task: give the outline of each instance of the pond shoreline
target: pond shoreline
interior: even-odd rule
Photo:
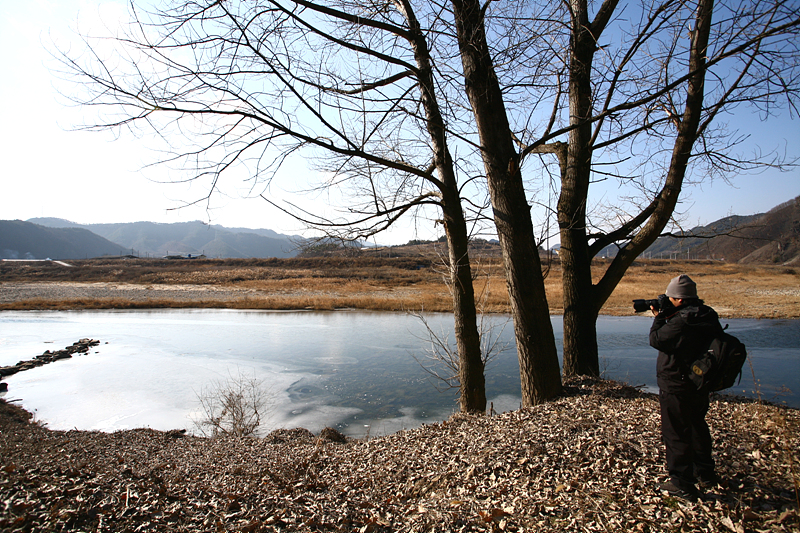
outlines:
[[[697,531],[746,530],[793,531],[800,526],[797,507],[797,466],[800,462],[800,411],[727,397],[714,397],[709,414],[720,473],[728,482],[710,491],[704,503],[688,503],[660,494],[654,486],[665,478],[662,446],[659,440],[657,397],[617,383],[590,379],[569,380],[562,396],[542,405],[491,417],[456,414],[446,421],[377,438],[336,443],[299,431],[280,431],[261,439],[210,439],[145,429],[113,432],[53,431],[31,421],[31,414],[0,400],[0,502],[0,528],[7,530],[73,530],[232,531],[412,531],[442,529],[457,531],[572,531],[635,530],[649,532],[680,529]]]

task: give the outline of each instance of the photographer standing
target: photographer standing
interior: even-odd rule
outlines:
[[[660,489],[674,496],[694,501],[701,496],[695,484],[698,480],[701,486],[713,486],[719,482],[712,456],[712,441],[705,417],[709,407],[709,392],[705,389],[698,390],[688,378],[690,364],[704,353],[713,337],[722,330],[717,313],[697,297],[696,284],[686,275],[679,275],[671,280],[663,296],[658,298],[660,310],[651,305],[655,318],[649,334],[650,345],[659,350],[657,361],[657,381],[659,388],[662,439],[666,448],[666,460],[670,481],[660,485]]]

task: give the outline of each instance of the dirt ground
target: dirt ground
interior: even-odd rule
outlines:
[[[318,437],[303,429],[278,430],[262,438],[196,437],[179,432],[138,429],[108,433],[88,431],[52,431],[30,421],[30,414],[0,400],[0,530],[12,532],[54,531],[263,532],[548,532],[763,532],[785,533],[798,531],[798,479],[800,419],[796,410],[714,395],[709,415],[722,484],[705,489],[702,501],[688,502],[660,493],[657,482],[665,480],[663,447],[659,441],[658,403],[656,396],[616,383],[584,378],[567,382],[563,396],[541,405],[493,416],[456,414],[446,421],[367,440],[331,439],[335,433],[322,431]]]

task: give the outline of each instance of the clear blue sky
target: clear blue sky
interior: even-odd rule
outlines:
[[[99,11],[108,22],[127,12],[125,1],[69,0],[29,0],[21,2],[0,0],[0,97],[4,109],[0,143],[2,191],[0,195],[0,219],[26,219],[43,216],[58,217],[83,223],[143,221],[174,222],[198,219],[227,226],[270,228],[283,233],[298,233],[300,225],[272,210],[260,199],[245,199],[247,191],[243,184],[225,183],[222,196],[216,197],[210,205],[173,210],[185,200],[199,197],[203,192],[201,186],[156,184],[174,178],[163,168],[142,168],[156,158],[140,140],[127,136],[115,141],[110,134],[69,131],[70,127],[80,122],[81,110],[65,106],[65,98],[57,92],[64,87],[47,67],[56,66],[44,46],[52,40],[65,43],[80,14],[82,25],[96,24]],[[687,189],[683,205],[687,227],[707,223],[730,214],[752,214],[765,211],[800,194],[800,169],[786,173],[771,170],[758,174],[735,176],[732,185],[719,181]],[[766,151],[777,149],[799,156],[800,121],[784,119],[766,124],[748,115],[733,117],[738,126]],[[396,232],[378,241],[396,244],[415,238],[436,238],[432,225],[422,225],[417,235],[411,219]]]

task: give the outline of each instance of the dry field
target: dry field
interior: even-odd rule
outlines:
[[[160,308],[167,307],[203,307],[257,309],[328,309],[401,310],[451,311],[451,303],[445,267],[434,258],[422,257],[371,258],[367,257],[335,258],[303,259],[199,260],[177,260],[127,259],[75,261],[66,266],[45,262],[0,262],[0,310],[23,309]],[[783,318],[800,318],[800,270],[783,266],[730,264],[712,261],[687,261],[651,260],[634,263],[601,312],[610,315],[633,315],[631,300],[635,298],[653,298],[662,293],[671,277],[687,272],[698,284],[700,295],[724,317]],[[506,313],[509,309],[501,263],[497,258],[485,257],[474,261],[475,289],[484,312]],[[554,314],[560,313],[563,307],[559,265],[555,263],[549,271],[546,282],[549,306]],[[603,264],[595,265],[596,277],[601,275]]]

